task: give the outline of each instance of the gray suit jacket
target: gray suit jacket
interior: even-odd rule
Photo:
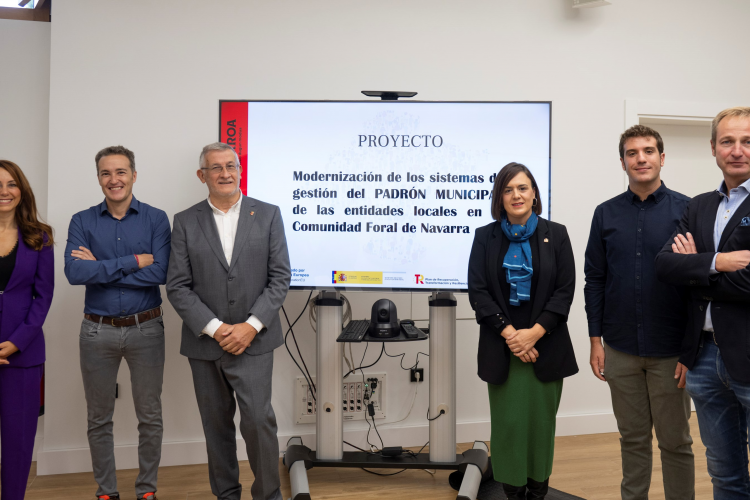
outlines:
[[[216,360],[225,353],[217,341],[207,335],[201,335],[202,329],[214,318],[230,324],[245,322],[252,313],[266,326],[255,338],[245,353],[251,355],[265,354],[280,346],[284,341],[278,312],[284,301],[290,284],[291,273],[283,223],[278,207],[243,195],[231,263],[227,263],[211,208],[206,200],[174,216],[171,253],[166,286],[169,300],[183,320],[181,354],[193,359]]]

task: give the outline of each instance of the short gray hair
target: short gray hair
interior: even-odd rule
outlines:
[[[199,168],[205,168],[205,156],[209,153],[215,151],[222,151],[231,150],[235,157],[236,165],[241,166],[238,156],[235,150],[229,145],[225,143],[220,142],[216,142],[205,146],[202,150],[199,160]]]

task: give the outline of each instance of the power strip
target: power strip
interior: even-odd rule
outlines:
[[[341,402],[343,407],[343,421],[365,420],[366,405],[368,401],[373,403],[375,414],[374,419],[386,419],[385,407],[386,373],[364,373],[364,383],[362,374],[357,372],[342,382]],[[311,391],[304,377],[296,378],[294,406],[295,423],[299,424],[316,423],[317,403],[313,398]],[[311,381],[317,382],[314,376]],[[376,386],[373,391],[372,385]]]

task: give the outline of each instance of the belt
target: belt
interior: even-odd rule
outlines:
[[[703,330],[702,333],[703,341],[712,343],[718,346],[715,335],[715,332]]]
[[[85,314],[84,318],[92,322],[105,324],[116,327],[131,326],[162,316],[161,306],[156,308],[133,315],[121,317],[114,317],[102,316],[94,314]]]

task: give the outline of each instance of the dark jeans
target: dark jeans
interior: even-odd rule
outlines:
[[[713,342],[705,341],[693,368],[687,375],[687,390],[695,403],[702,440],[706,448],[707,468],[712,480],[715,500],[747,500],[750,496],[750,476],[748,472],[748,432],[746,416],[750,410],[750,384],[737,383],[727,372],[719,349]]]

